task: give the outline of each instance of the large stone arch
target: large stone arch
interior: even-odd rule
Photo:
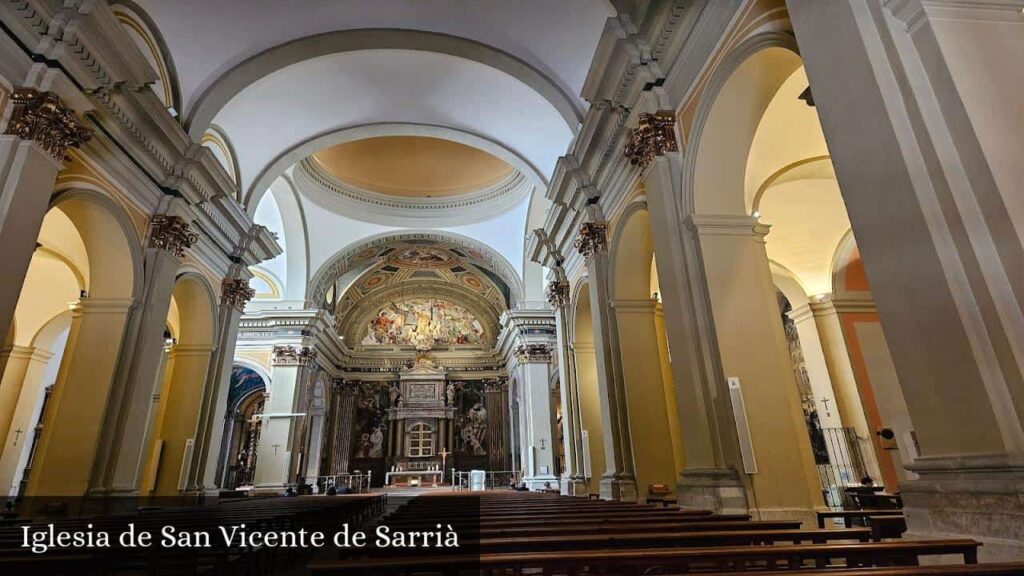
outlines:
[[[546,99],[561,114],[572,131],[582,121],[582,112],[572,98],[554,80],[517,57],[490,46],[464,38],[440,33],[403,29],[389,29],[380,28],[336,31],[302,38],[278,45],[248,59],[229,70],[210,85],[196,100],[185,123],[191,137],[197,142],[219,111],[241,90],[274,72],[301,61],[328,55],[368,49],[398,49],[433,52],[468,59],[504,72],[524,83]]]

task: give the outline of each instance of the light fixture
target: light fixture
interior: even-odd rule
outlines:
[[[759,219],[760,217],[760,212],[756,210],[752,213],[752,215],[755,219]]]

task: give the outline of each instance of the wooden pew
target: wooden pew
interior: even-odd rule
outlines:
[[[848,566],[868,566],[882,564],[916,565],[920,556],[961,554],[966,564],[976,563],[979,542],[965,539],[926,541],[902,541],[877,543],[762,546],[601,550],[455,555],[450,556],[423,554],[413,557],[395,557],[316,561],[308,564],[313,575],[373,574],[377,576],[412,573],[452,573],[463,570],[482,571],[509,570],[518,575],[525,569],[538,569],[547,574],[577,573],[588,567],[604,572],[627,568],[633,574],[659,569],[665,574],[677,570],[685,572],[692,568],[727,570],[743,570],[754,564],[774,570],[782,568],[801,569],[808,560],[824,566],[835,560],[844,560]]]
[[[882,509],[880,510],[860,510],[852,511],[848,510],[838,511],[818,511],[816,514],[819,528],[824,528],[826,520],[832,518],[840,518],[844,520],[844,524],[846,528],[852,527],[851,520],[857,518],[866,520],[871,515],[880,516],[902,516],[904,511],[897,509]]]

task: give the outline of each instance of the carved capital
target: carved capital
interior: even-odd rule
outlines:
[[[536,344],[520,344],[515,348],[514,353],[517,359],[521,363],[549,363],[552,359],[552,349],[550,345],[542,343]]]
[[[675,116],[672,111],[660,111],[655,113],[646,113],[640,114],[637,128],[631,130],[629,134],[629,141],[624,151],[625,156],[629,159],[630,163],[644,169],[648,167],[655,157],[663,155],[668,152],[677,152],[678,148],[674,131]]]
[[[314,365],[318,354],[314,348],[307,346],[295,347],[297,346],[274,346],[273,353],[272,364],[276,366],[286,366],[290,365],[305,366],[310,366]]]
[[[249,286],[248,280],[244,279],[227,279],[222,282],[222,300],[224,304],[235,307],[239,310],[243,310],[245,306],[255,295],[255,290]]]
[[[12,104],[12,114],[4,134],[15,135],[22,139],[34,141],[56,159],[66,161],[68,148],[78,148],[91,138],[92,131],[85,127],[74,111],[64,105],[54,92],[40,92],[31,88],[20,88],[15,90],[11,98]]]
[[[198,240],[198,235],[191,231],[190,226],[185,220],[176,216],[156,215],[151,218],[151,234],[149,244],[151,248],[172,252],[177,257],[183,257],[186,250],[194,245]]]
[[[546,296],[548,301],[553,307],[558,308],[565,307],[569,301],[569,282],[556,280],[548,283],[546,291]]]
[[[607,244],[606,235],[606,224],[592,223],[587,222],[581,225],[579,234],[573,244],[580,254],[587,258],[600,251],[605,249]]]

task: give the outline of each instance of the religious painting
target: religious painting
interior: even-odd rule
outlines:
[[[454,404],[456,408],[455,419],[455,452],[475,456],[483,456],[487,454],[488,447],[487,442],[488,419],[483,382],[479,381],[454,382],[450,387],[454,395]]]
[[[435,268],[448,267],[456,262],[455,256],[445,249],[431,248],[420,246],[403,246],[388,256],[388,261],[395,265],[406,268]]]
[[[363,382],[360,387],[356,400],[355,414],[353,420],[353,450],[352,459],[381,459],[385,457],[385,446],[387,430],[387,409],[389,401],[389,388],[378,383]]]
[[[480,321],[472,314],[460,306],[446,301],[433,299],[412,299],[403,301],[389,303],[370,320],[362,344],[373,345],[404,345],[423,346],[463,344],[478,345],[484,343],[484,330]]]
[[[265,388],[265,383],[260,375],[252,369],[243,366],[235,365],[232,368],[229,384],[228,397],[228,407],[234,409],[242,399],[256,389]]]

